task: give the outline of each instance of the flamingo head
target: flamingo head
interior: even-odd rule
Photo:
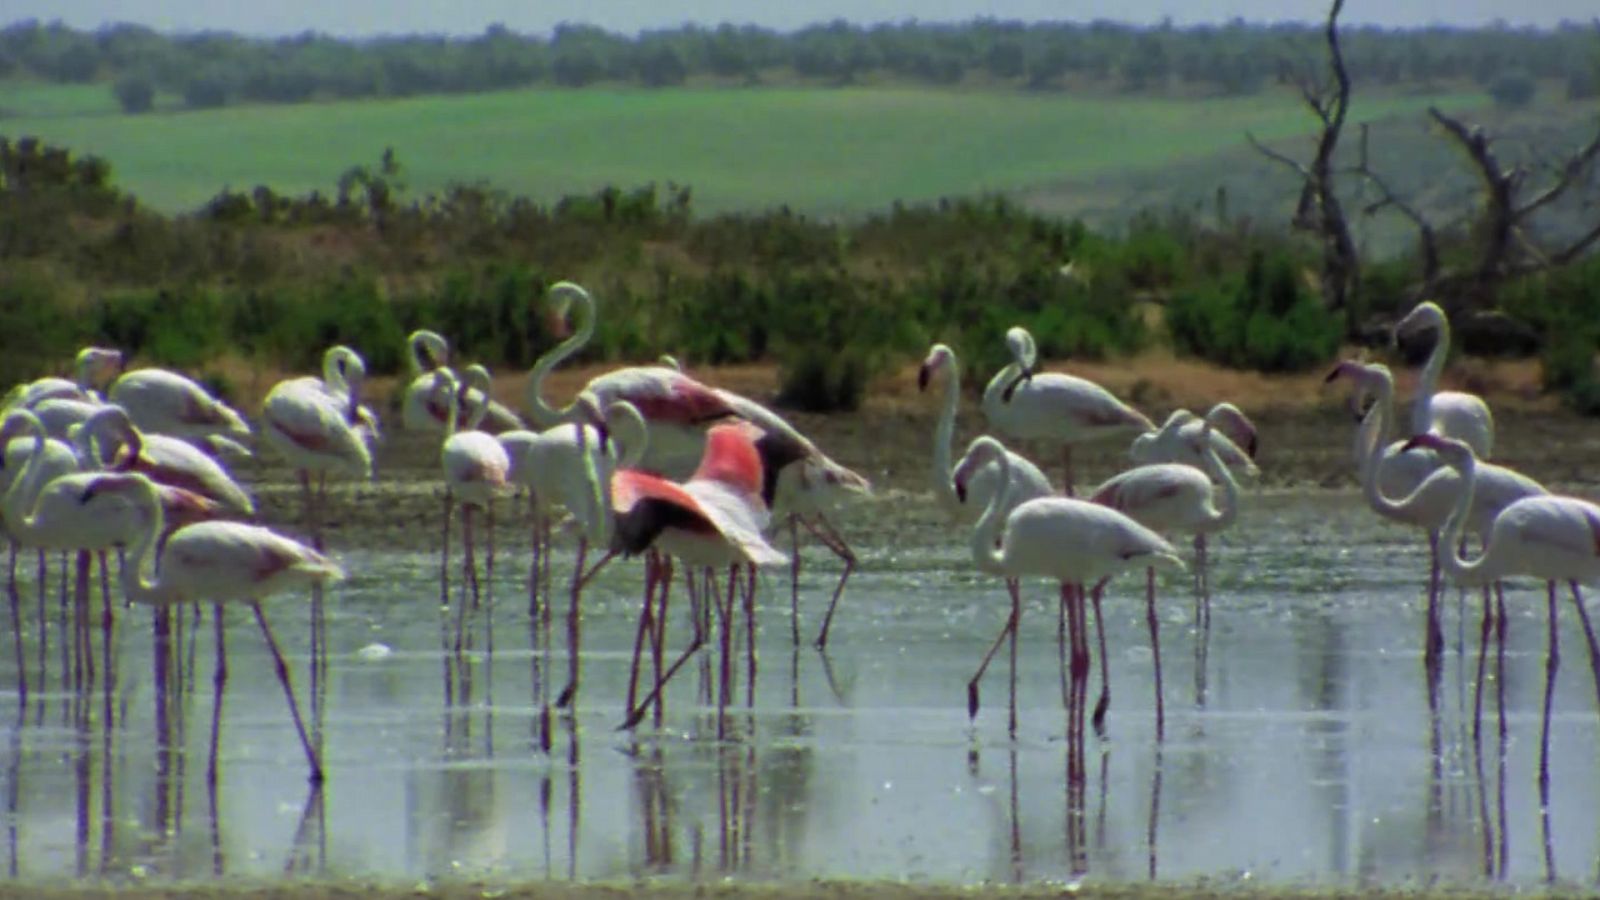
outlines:
[[[931,382],[932,378],[946,366],[951,364],[954,359],[954,353],[948,346],[942,343],[938,343],[933,346],[919,368],[918,377],[918,383],[919,391],[925,391]]]
[[[1443,308],[1433,301],[1422,301],[1407,314],[1395,327],[1395,336],[1397,340],[1411,335],[1419,331],[1437,329],[1448,321]]]
[[[593,427],[600,436],[600,453],[606,453],[610,445],[610,427],[605,414],[601,411],[598,401],[592,393],[586,391],[580,394],[574,402],[570,416],[573,423],[581,429],[585,426]]]
[[[966,452],[958,462],[952,473],[952,483],[959,502],[966,503],[967,483],[973,473],[992,460],[1002,449],[996,440],[986,436],[979,436],[972,441]]]
[[[139,473],[125,472],[107,472],[91,480],[85,486],[79,499],[80,503],[86,505],[98,497],[117,494],[129,495],[154,484],[147,477]]]
[[[1470,446],[1458,440],[1430,432],[1414,435],[1401,447],[1403,452],[1419,448],[1433,450],[1449,464],[1458,466],[1463,462],[1474,458]]]
[[[1258,435],[1254,424],[1244,413],[1231,403],[1223,402],[1214,406],[1205,416],[1206,430],[1210,430],[1213,425],[1224,434],[1252,460],[1256,458],[1258,447]]]
[[[550,303],[546,318],[546,327],[556,337],[566,337],[569,332],[567,317],[573,302],[587,300],[592,304],[587,291],[583,287],[572,281],[563,280],[551,285],[547,293]]]
[[[411,351],[413,364],[419,372],[435,371],[447,365],[449,361],[449,343],[438,333],[427,330],[416,330],[408,338],[408,345]]]
[[[37,417],[30,410],[19,409],[8,412],[0,426],[0,449],[4,448],[10,441],[29,433],[31,428],[38,425]]]
[[[124,365],[124,357],[122,352],[116,349],[91,346],[81,349],[75,358],[75,366],[84,383],[92,386],[101,385],[108,381],[116,374],[122,372]]]

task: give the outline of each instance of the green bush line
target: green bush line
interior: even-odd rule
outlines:
[[[390,153],[376,166],[351,166],[331,193],[288,198],[266,187],[220,194],[194,214],[170,218],[151,212],[112,186],[110,165],[29,140],[0,140],[0,384],[58,371],[82,343],[108,343],[155,363],[197,370],[228,357],[295,370],[313,369],[324,347],[338,341],[357,347],[378,375],[401,370],[406,333],[427,326],[450,337],[460,359],[520,369],[555,342],[541,300],[549,283],[568,277],[588,286],[601,306],[590,358],[642,361],[670,351],[693,365],[777,361],[783,402],[809,410],[853,409],[874,377],[941,340],[959,347],[978,381],[1005,362],[1001,334],[1013,323],[1031,328],[1046,359],[1116,357],[1165,339],[1180,351],[1231,366],[1281,371],[1324,364],[1338,351],[1343,317],[1324,309],[1302,276],[1315,267],[1316,249],[1293,237],[1244,224],[1210,227],[1187,212],[1142,216],[1116,235],[1028,212],[1001,196],[890,208],[851,224],[821,221],[788,212],[696,218],[688,187],[608,189],[543,205],[474,184],[407,201],[402,166]],[[1592,262],[1512,288],[1505,308],[1547,335],[1547,378],[1552,389],[1593,393],[1592,357],[1600,319],[1600,263]],[[1369,300],[1376,309],[1404,302],[1379,268]],[[1146,313],[1147,304],[1166,305],[1166,336]]]

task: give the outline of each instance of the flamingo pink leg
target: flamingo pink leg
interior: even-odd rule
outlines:
[[[1556,586],[1554,581],[1548,581],[1547,586],[1548,641],[1546,668],[1546,681],[1543,708],[1538,784],[1541,809],[1549,810],[1549,744],[1553,691],[1560,660],[1558,640]]]
[[[1569,582],[1572,599],[1584,631],[1585,637],[1588,647],[1592,672],[1596,688],[1597,702],[1600,702],[1600,645],[1596,639],[1589,616],[1584,606],[1580,589],[1577,581]]]
[[[1091,599],[1095,613],[1098,650],[1101,664],[1102,691],[1092,715],[1091,721],[1097,735],[1103,739],[1105,734],[1105,717],[1109,708],[1110,699],[1108,654],[1107,654],[1101,601],[1104,588],[1109,579],[1103,579],[1091,590]]]
[[[580,600],[588,546],[586,538],[580,538],[569,596],[569,607],[567,624],[569,657],[568,682],[559,694],[556,706],[564,709],[574,705],[580,677],[579,652],[581,637],[581,609]]]
[[[844,568],[834,590],[815,645],[818,650],[825,650],[835,612],[849,579],[857,563],[857,557],[844,539],[826,518],[819,516],[815,525],[801,518],[800,522],[843,562]],[[799,558],[797,549],[795,559]]]
[[[213,604],[213,611],[215,638],[215,666],[213,678],[214,703],[212,720],[211,743],[207,774],[207,784],[213,787],[217,784],[218,776],[220,733],[224,691],[228,673],[226,661],[224,613],[222,604]]]
[[[251,602],[251,607],[272,654],[277,675],[285,693],[296,729],[310,766],[310,780],[313,785],[320,785],[324,779],[324,771],[319,757],[313,748],[302,719],[291,683],[288,667],[261,608],[259,603]]]
[[[1005,580],[1012,600],[1012,610],[998,636],[985,655],[973,677],[968,682],[968,697],[969,719],[975,719],[979,706],[979,683],[991,661],[1005,639],[1016,631],[1020,615],[1020,586],[1018,580],[1009,578]],[[1013,693],[1013,710],[1010,726],[1013,737],[1015,732],[1014,697]]]
[[[25,708],[28,700],[28,684],[21,617],[21,601],[17,581],[17,569],[18,545],[11,541],[9,547],[8,596],[12,622],[17,670],[19,701],[20,706]]]

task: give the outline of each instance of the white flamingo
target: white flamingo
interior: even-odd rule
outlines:
[[[1384,493],[1380,470],[1387,452],[1404,457],[1420,454],[1402,452],[1404,444],[1391,444],[1387,451],[1381,445],[1393,419],[1393,380],[1388,368],[1379,364],[1364,364],[1347,361],[1338,365],[1328,377],[1330,381],[1342,376],[1350,378],[1361,392],[1377,397],[1362,425],[1361,433],[1366,452],[1360,477],[1364,496],[1375,512],[1389,519],[1424,529],[1428,533],[1430,549],[1429,599],[1425,635],[1425,662],[1432,672],[1437,665],[1444,642],[1437,609],[1440,586],[1440,537],[1461,490],[1459,474],[1449,466],[1436,467],[1398,499]],[[1548,491],[1536,481],[1511,469],[1485,462],[1476,468],[1478,483],[1471,495],[1465,525],[1477,535],[1487,536],[1496,517],[1509,505],[1525,497],[1545,495]]]
[[[967,483],[982,466],[994,463],[1000,467],[999,488],[971,535],[971,553],[980,570],[1007,577],[1012,601],[1010,617],[969,684],[969,715],[975,716],[978,708],[978,683],[1002,640],[1010,634],[1012,666],[1009,729],[1014,736],[1016,727],[1015,667],[1016,639],[1021,603],[1016,579],[1037,574],[1060,581],[1063,596],[1074,585],[1080,598],[1084,586],[1129,569],[1158,565],[1185,566],[1167,540],[1122,513],[1105,506],[1064,497],[1037,498],[1005,512],[1010,489],[1009,462],[1004,448],[997,440],[986,436],[977,438],[957,466],[952,479],[958,495],[965,493]],[[1077,682],[1088,669],[1087,649],[1079,638],[1082,630],[1074,628],[1073,676]]]
[[[427,432],[444,431],[445,404],[435,391],[431,373],[437,369],[447,367],[450,360],[449,343],[440,335],[430,330],[417,330],[407,338],[408,359],[413,376],[404,393],[402,403],[402,423],[406,429]],[[488,370],[477,366],[482,372],[481,380],[474,375],[472,365],[463,370],[461,390],[465,392],[458,405],[458,415],[466,416],[472,409],[483,408],[478,429],[493,434],[525,428],[519,416],[490,396]],[[464,420],[456,422],[458,427],[466,425]]]
[[[1200,536],[1228,529],[1238,516],[1239,486],[1227,466],[1222,463],[1212,438],[1212,423],[1205,420],[1191,447],[1205,463],[1205,471],[1183,463],[1154,463],[1128,470],[1108,480],[1090,494],[1088,500],[1116,510],[1157,533],[1185,532],[1196,535],[1197,569],[1206,565]],[[1154,667],[1157,740],[1164,736],[1164,713],[1158,619],[1155,606],[1155,567],[1147,568],[1147,624],[1150,634]],[[1100,608],[1101,585],[1096,584],[1092,592],[1101,655],[1103,689],[1091,721],[1099,732],[1110,700],[1108,670]],[[1198,577],[1202,592],[1197,599],[1197,629],[1203,634],[1209,623],[1209,600],[1204,576]],[[1217,507],[1213,478],[1222,484],[1222,504]]]
[[[107,390],[106,401],[124,408],[135,425],[142,431],[186,438],[197,438],[216,433],[243,438],[250,437],[251,428],[236,411],[210,394],[205,388],[186,376],[162,368],[143,368],[123,373]]]
[[[479,584],[475,559],[473,513],[477,508],[485,511],[486,521],[488,577],[493,578],[493,499],[507,489],[510,461],[504,447],[490,435],[476,428],[484,413],[484,404],[480,402],[468,413],[467,430],[459,430],[461,385],[449,369],[440,367],[433,374],[436,394],[447,408],[440,460],[447,487],[445,496],[444,535],[441,550],[441,605],[448,603],[449,522],[454,502],[459,501],[462,508],[464,576],[471,591],[474,610],[479,604]],[[465,599],[457,611],[455,649],[458,654],[463,650]],[[492,641],[492,607],[490,624]]]
[[[585,571],[589,546],[609,544],[609,519],[605,494],[612,469],[635,466],[643,450],[644,424],[635,409],[624,401],[614,402],[603,415],[590,409],[588,397],[578,402],[584,418],[605,423],[605,433],[583,421],[558,425],[541,432],[514,430],[496,436],[509,457],[508,482],[530,489],[533,536],[529,583],[530,621],[542,623],[537,632],[545,636],[544,644],[534,647],[535,661],[549,658],[550,599],[547,591],[551,557],[551,526],[558,508],[571,513],[578,530],[577,558],[571,582],[567,628],[570,672],[557,704],[566,708],[574,702],[579,679],[580,604],[582,588],[599,568]],[[543,750],[550,750],[548,690],[541,690],[541,713],[538,732]],[[535,678],[542,689],[548,686],[548,679]],[[608,442],[615,452],[606,452]]]
[[[1556,582],[1569,581],[1574,605],[1585,632],[1598,698],[1600,694],[1600,650],[1583,603],[1579,583],[1600,580],[1600,505],[1569,496],[1540,495],[1522,498],[1505,506],[1489,525],[1482,555],[1470,562],[1456,548],[1473,517],[1473,496],[1481,485],[1483,464],[1477,462],[1469,443],[1427,432],[1410,439],[1405,446],[1433,449],[1458,476],[1454,506],[1444,527],[1444,572],[1461,585],[1485,585],[1508,576],[1530,576],[1547,581],[1548,644],[1539,777],[1541,807],[1549,808],[1549,734],[1553,687],[1559,665]],[[1501,643],[1504,639],[1504,609],[1499,610]]]
[[[301,484],[304,524],[315,551],[324,551],[323,523],[327,473],[331,472],[365,480],[373,476],[372,444],[377,438],[376,420],[360,401],[366,372],[361,356],[347,346],[337,345],[324,352],[321,377],[302,376],[281,381],[269,391],[262,405],[262,439],[284,457],[297,472]],[[321,674],[320,666],[325,648],[323,597],[319,586],[313,586],[311,610],[313,688]]]
[[[0,409],[8,409],[14,406],[31,409],[46,399],[72,399],[99,403],[101,399],[100,391],[123,366],[123,355],[119,350],[91,346],[81,349],[75,358],[73,379],[50,376],[15,387],[0,404]]]
[[[951,480],[953,471],[952,446],[955,419],[960,393],[960,363],[954,351],[945,344],[936,343],[930,349],[919,369],[918,378],[919,390],[925,391],[938,379],[942,380],[942,403],[934,434],[931,481],[934,493],[948,513],[965,522],[974,522],[987,508],[998,488],[999,466],[993,463],[977,469],[969,479],[965,497],[959,497]],[[1012,483],[1007,504],[1014,507],[1037,497],[1050,496],[1055,492],[1044,473],[1028,459],[1007,449],[1008,470]]]
[[[214,784],[221,694],[226,677],[221,606],[232,601],[249,605],[272,654],[277,676],[285,692],[298,736],[307,757],[312,784],[321,784],[324,774],[320,758],[310,742],[292,688],[287,665],[260,606],[261,598],[298,586],[340,580],[344,573],[336,563],[314,550],[265,528],[234,522],[205,522],[183,526],[166,537],[158,552],[155,545],[163,530],[164,518],[155,483],[137,472],[99,477],[81,492],[83,503],[105,494],[122,494],[141,506],[143,527],[120,580],[130,601],[166,609],[179,604],[212,603],[217,623],[217,704],[213,719],[213,754],[209,777]],[[145,574],[153,569],[154,580]]]
[[[1129,450],[1129,458],[1137,464],[1180,463],[1203,469],[1206,465],[1195,437],[1209,424],[1209,442],[1223,464],[1240,476],[1248,478],[1259,477],[1259,470],[1254,460],[1258,449],[1258,438],[1253,422],[1233,404],[1224,402],[1212,407],[1203,418],[1186,409],[1179,409],[1172,412],[1158,430],[1136,436]]]
[[[1491,459],[1495,429],[1492,413],[1486,402],[1476,394],[1436,389],[1449,355],[1451,339],[1448,319],[1443,309],[1433,301],[1422,301],[1396,327],[1396,334],[1402,335],[1420,330],[1435,329],[1436,336],[1421,376],[1411,410],[1411,434],[1434,433],[1466,441],[1480,461]]]
[[[1075,445],[1154,430],[1153,422],[1137,410],[1125,404],[1101,386],[1083,378],[1056,372],[1036,373],[1038,364],[1036,344],[1030,333],[1018,326],[1007,331],[1006,341],[1014,359],[989,381],[981,404],[991,428],[1003,435],[1022,440],[1037,439],[1061,445],[1066,495],[1071,496],[1073,488],[1072,449]]]

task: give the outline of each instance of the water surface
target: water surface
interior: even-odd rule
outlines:
[[[452,671],[441,647],[436,556],[379,549],[336,551],[352,576],[329,593],[329,664],[320,719],[328,783],[314,792],[270,659],[247,609],[230,609],[219,784],[208,790],[212,660],[211,620],[181,636],[193,686],[179,695],[168,719],[174,753],[159,750],[149,610],[120,612],[110,720],[99,683],[85,696],[63,689],[54,629],[41,690],[32,580],[23,582],[32,693],[22,706],[10,657],[0,673],[1,858],[11,877],[29,880],[357,879],[400,883],[631,878],[784,880],[901,879],[946,883],[1165,880],[1338,886],[1559,881],[1592,888],[1600,878],[1600,799],[1594,679],[1569,600],[1562,594],[1562,664],[1555,698],[1548,824],[1540,815],[1536,779],[1545,654],[1543,587],[1519,583],[1512,592],[1504,690],[1508,735],[1501,743],[1489,704],[1480,752],[1470,730],[1478,600],[1448,591],[1444,619],[1447,649],[1433,716],[1420,655],[1426,550],[1416,534],[1376,522],[1354,495],[1298,492],[1253,496],[1237,527],[1213,547],[1213,611],[1203,667],[1198,668],[1193,595],[1184,575],[1161,581],[1167,737],[1156,742],[1141,577],[1118,578],[1106,596],[1113,700],[1107,737],[1067,742],[1052,585],[1027,582],[1020,655],[1018,738],[1006,736],[1004,653],[983,685],[983,709],[969,725],[965,685],[1008,611],[1003,585],[972,570],[964,541],[935,526],[923,499],[891,496],[860,507],[843,525],[861,553],[826,654],[790,643],[787,572],[765,573],[758,584],[759,667],[754,708],[736,705],[722,724],[699,694],[700,665],[690,664],[666,695],[664,728],[617,732],[642,580],[638,562],[616,563],[586,593],[581,688],[576,716],[560,719],[549,756],[537,749],[524,547],[504,528],[495,575],[495,651]],[[307,603],[281,596],[267,605],[309,713]],[[805,547],[801,627],[813,635],[839,568],[820,546]],[[681,585],[667,636],[673,652],[688,638]],[[563,632],[557,628],[554,669],[565,672]],[[570,572],[570,550],[556,558],[558,580]],[[1079,751],[1083,777],[1068,777]]]

